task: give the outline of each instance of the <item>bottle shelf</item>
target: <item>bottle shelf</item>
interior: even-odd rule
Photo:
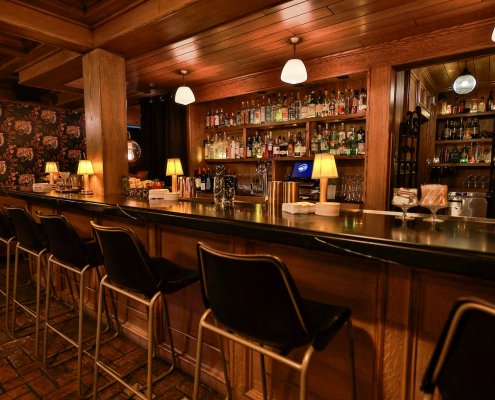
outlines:
[[[437,164],[433,164],[429,166],[432,167],[461,167],[480,168],[489,168],[491,164],[487,163],[439,163]]]
[[[205,162],[208,163],[220,164],[241,163],[255,163],[259,161],[287,162],[310,161],[314,160],[314,156],[307,156],[305,157],[283,157],[261,158],[227,159],[206,159]],[[335,156],[335,161],[344,160],[364,160],[366,155],[356,155],[352,156],[346,155],[339,156]]]
[[[479,189],[475,188],[470,188],[454,187],[450,187],[448,188],[449,192],[471,192],[484,193],[488,192],[488,188]]]
[[[491,138],[484,138],[482,139],[470,139],[450,140],[436,140],[435,143],[438,144],[453,144],[472,143],[490,143],[494,140]]]
[[[242,132],[244,128],[255,130],[260,129],[291,128],[304,125],[308,122],[323,122],[334,123],[356,121],[362,121],[366,120],[366,113],[361,113],[357,114],[337,115],[315,118],[309,118],[297,120],[277,122],[273,122],[261,124],[251,124],[232,127],[222,127],[209,129],[205,129],[205,133],[234,132]]]
[[[457,114],[453,114],[437,115],[437,120],[449,119],[456,118],[461,118],[478,117],[493,116],[495,115],[495,111],[488,111],[486,112],[469,113]]]

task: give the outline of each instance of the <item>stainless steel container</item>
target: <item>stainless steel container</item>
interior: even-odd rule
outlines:
[[[299,200],[299,182],[284,182],[283,185],[284,189],[283,190],[283,203],[291,203],[298,202]]]
[[[271,205],[277,206],[281,206],[284,200],[283,195],[284,186],[282,181],[270,181],[268,185],[269,192],[268,195],[268,203]]]
[[[83,180],[83,176],[81,175],[71,175],[70,178],[72,185],[73,189],[75,187],[81,188],[82,189],[84,185]]]
[[[471,192],[448,192],[448,208],[446,208],[444,214],[454,216],[474,217],[481,218],[486,218],[487,208],[486,195],[485,193]]]

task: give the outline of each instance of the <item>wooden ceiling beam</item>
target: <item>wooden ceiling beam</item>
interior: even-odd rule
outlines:
[[[5,0],[0,0],[0,30],[25,38],[39,42],[44,43],[79,52],[87,52],[93,48],[93,38],[91,30],[76,23],[73,23],[25,6]]]

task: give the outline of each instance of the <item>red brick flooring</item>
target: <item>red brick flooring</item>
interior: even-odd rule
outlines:
[[[44,399],[49,400],[70,399],[78,399],[76,375],[77,363],[75,359],[54,368],[44,368],[42,362],[34,359],[34,334],[29,335],[22,338],[14,338],[5,330],[4,323],[5,316],[1,312],[0,317],[0,400],[9,400],[13,399],[26,400]],[[102,360],[105,364],[122,373],[147,360],[147,353],[135,344],[124,338],[118,337],[102,347]],[[154,385],[155,400],[184,400],[192,398],[193,379],[180,371],[176,371]],[[99,399],[129,399],[131,392],[125,389],[120,383],[116,383],[99,394]],[[86,354],[83,358],[83,384],[86,391],[93,387],[94,365],[93,359]],[[125,381],[131,384],[144,384],[146,380],[146,368],[144,367],[131,374]],[[200,400],[218,400],[223,397],[206,387],[200,387]],[[67,342],[57,335],[52,333],[49,349],[54,351],[65,346]],[[154,359],[154,375],[157,376],[168,369],[169,365],[161,360]],[[22,324],[30,320],[20,311],[17,315],[17,323]],[[64,305],[53,302],[50,310],[65,311]],[[4,266],[0,262],[0,272],[2,276],[0,280],[0,286],[4,287]],[[108,376],[103,376],[100,369],[100,380],[102,384],[108,380]],[[5,297],[0,295],[0,306],[2,310],[5,303]],[[70,352],[65,352],[60,357],[65,358]],[[33,330],[33,328],[26,328],[26,333]],[[39,337],[43,339],[43,328]],[[41,307],[44,311],[44,301]]]

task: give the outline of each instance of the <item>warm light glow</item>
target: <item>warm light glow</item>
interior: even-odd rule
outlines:
[[[495,27],[494,30],[492,34],[492,41],[494,41],[495,43]]]
[[[283,69],[281,75],[281,80],[286,83],[292,84],[296,84],[304,82],[307,80],[307,71],[305,66],[302,60],[298,59],[289,59]]]
[[[465,68],[463,72],[460,75],[455,81],[453,87],[455,92],[459,94],[467,94],[471,92],[475,87],[477,82],[473,75]]]
[[[175,97],[175,102],[183,105],[187,105],[192,103],[195,102],[195,97],[192,91],[189,87],[185,86],[180,86],[177,90]]]
[[[80,160],[78,166],[77,174],[80,175],[92,175],[94,174],[94,170],[92,164],[93,163],[89,160]]]
[[[57,165],[56,162],[46,162],[45,169],[45,173],[57,173],[58,171]]]
[[[325,153],[321,154],[316,154],[315,157],[312,175],[312,179],[325,179],[338,178],[338,173],[334,156],[333,154]]]
[[[137,161],[140,157],[141,153],[141,149],[139,145],[134,141],[129,139],[128,144],[128,151],[127,155],[128,159],[129,162],[133,162]]]
[[[175,176],[184,175],[179,157],[174,159],[169,159],[167,162],[166,176]]]

